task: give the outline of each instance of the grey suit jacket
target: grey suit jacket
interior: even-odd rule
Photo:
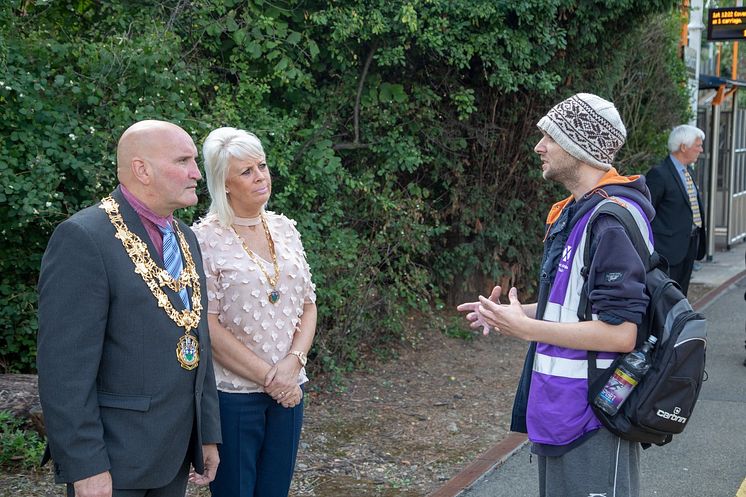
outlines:
[[[177,341],[184,333],[157,304],[142,278],[134,272],[134,267],[106,214],[97,204],[81,211],[59,225],[52,235],[42,261],[39,285],[39,323],[37,363],[39,375],[39,390],[51,456],[55,460],[56,482],[72,482],[109,470],[112,475],[114,488],[157,488],[172,481],[188,454],[198,472],[203,470],[201,445],[221,442],[218,404],[207,323],[207,297],[200,249],[195,236],[185,224],[179,222],[201,278],[202,315],[198,329],[192,331],[200,342],[200,361],[197,370],[187,371],[181,367],[176,358]],[[162,262],[139,217],[117,188],[112,195],[128,228],[146,242],[151,256],[162,267]],[[173,305],[179,310],[184,308],[177,294],[163,287]]]

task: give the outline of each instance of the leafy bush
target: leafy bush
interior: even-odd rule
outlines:
[[[651,18],[650,22],[640,26],[628,37],[622,72],[613,84],[613,93],[624,117],[625,124],[631,132],[618,158],[618,167],[624,174],[645,173],[653,165],[657,164],[667,153],[667,140],[672,127],[688,122],[690,116],[688,87],[683,83],[687,77],[683,61],[677,57],[679,48],[672,42],[680,31],[679,19],[675,16],[658,15]],[[660,70],[661,61],[668,61],[665,70]],[[660,105],[659,102],[670,102],[672,105]]]
[[[0,7],[0,202],[0,336],[4,342],[1,366],[14,371],[34,370],[36,283],[41,255],[53,227],[70,214],[96,201],[114,187],[114,152],[117,138],[135,119],[160,118],[179,123],[200,143],[212,128],[227,125],[250,129],[262,138],[275,182],[270,208],[297,220],[318,288],[319,331],[315,346],[316,364],[335,372],[354,367],[366,351],[402,340],[417,341],[417,330],[436,326],[445,330],[444,320],[432,320],[431,311],[488,290],[495,281],[520,286],[523,295],[530,294],[540,253],[545,209],[562,194],[557,186],[543,182],[532,148],[539,136],[534,123],[559,99],[580,90],[619,100],[623,117],[632,116],[630,162],[651,151],[684,102],[666,96],[679,93],[680,64],[671,54],[677,38],[667,30],[645,64],[657,64],[656,89],[642,81],[638,92],[626,90],[643,57],[629,48],[642,38],[638,27],[661,13],[668,20],[675,0],[608,0],[590,3],[570,0],[503,2],[472,0],[300,2],[296,0],[95,1],[91,0],[29,1],[11,0]],[[203,212],[208,200],[203,190],[200,206],[178,213],[189,220]]]
[[[191,118],[199,107],[198,89],[202,80],[199,71],[180,60],[183,50],[178,38],[158,28],[158,23],[140,14],[142,35],[130,38],[85,10],[81,13],[57,1],[54,6],[38,5],[39,15],[22,16],[4,6],[0,35],[4,49],[0,94],[0,229],[3,236],[0,261],[0,335],[3,341],[3,355],[0,366],[17,371],[29,371],[34,369],[36,284],[41,257],[54,227],[71,214],[95,202],[115,185],[115,151],[117,136],[134,121],[146,117],[174,119],[192,132],[201,128]],[[101,8],[98,14],[126,27],[126,13],[110,6]],[[81,8],[87,2],[76,2]]]
[[[8,411],[0,410],[0,468],[31,469],[38,466],[44,451],[46,443],[38,433],[26,427],[22,420],[15,417]]]

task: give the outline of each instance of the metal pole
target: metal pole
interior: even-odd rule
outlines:
[[[719,149],[720,109],[722,104],[713,106],[712,130],[710,142],[711,148],[711,157],[707,204],[707,226],[708,236],[706,261],[712,261],[715,248],[715,210],[717,190],[717,180],[719,156]]]
[[[729,169],[724,177],[724,183],[727,178],[727,185],[724,185],[723,197],[725,208],[725,222],[726,234],[725,238],[727,250],[730,250],[731,238],[732,233],[731,226],[731,216],[733,205],[734,177],[736,166],[736,153],[738,146],[738,137],[737,133],[738,129],[738,92],[735,88],[732,97],[733,101],[732,108],[731,125],[730,152]]]
[[[687,49],[694,60],[694,72],[693,77],[689,79],[689,85],[691,117],[689,124],[696,126],[697,122],[698,97],[699,85],[700,64],[701,36],[702,31],[705,27],[702,21],[704,7],[703,0],[691,0],[690,21],[688,25],[688,45]]]
[[[736,80],[738,72],[738,51],[739,45],[737,41],[732,42],[732,60],[731,75],[731,79]]]
[[[733,206],[734,174],[736,166],[736,153],[738,146],[737,126],[739,121],[737,117],[738,113],[738,87],[734,86],[732,95],[732,113],[730,123],[730,155],[728,163],[728,168],[724,173],[723,178],[724,184],[723,193],[724,211],[725,237],[726,249],[730,251],[731,237],[732,233],[731,226],[731,218]],[[733,53],[731,76],[733,80],[737,80],[738,70],[738,52],[739,44],[735,40],[732,45]],[[742,7],[744,0],[736,0],[736,7]]]

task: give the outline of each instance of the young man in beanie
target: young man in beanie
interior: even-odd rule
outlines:
[[[537,303],[521,305],[515,288],[509,289],[509,304],[500,304],[501,287],[495,287],[489,298],[480,295],[479,301],[459,305],[473,325],[525,340],[530,344],[513,411],[512,431],[527,432],[538,461],[540,496],[551,497],[607,495],[630,497],[639,495],[639,444],[624,441],[607,431],[594,414],[588,401],[587,351],[599,351],[598,357],[608,364],[619,354],[631,351],[635,346],[637,331],[647,305],[644,266],[624,228],[614,217],[602,215],[592,224],[587,295],[592,307],[593,320],[579,322],[578,310],[584,278],[581,274],[588,221],[594,211],[604,202],[616,202],[626,207],[633,215],[652,250],[649,221],[654,214],[644,177],[621,177],[612,166],[613,158],[625,142],[626,130],[613,104],[595,95],[580,93],[556,105],[537,124],[543,136],[534,149],[541,159],[544,178],[562,184],[572,195],[552,207],[548,215]]]

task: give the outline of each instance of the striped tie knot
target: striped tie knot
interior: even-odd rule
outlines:
[[[164,227],[158,226],[163,236],[163,253],[164,267],[167,271],[175,280],[179,278],[183,268],[182,258],[177,239],[171,224],[169,224]],[[179,290],[179,295],[186,308],[190,309],[186,287]]]

